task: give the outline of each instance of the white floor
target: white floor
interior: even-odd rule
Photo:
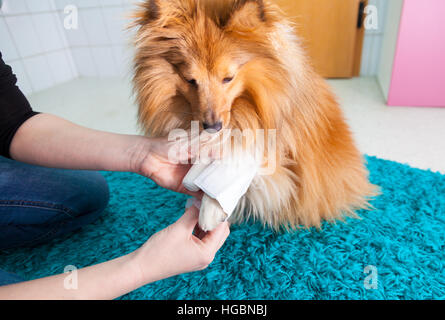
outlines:
[[[353,132],[360,150],[364,153],[387,159],[409,164],[416,167],[445,173],[445,108],[388,107],[374,78],[355,78],[344,80],[329,80],[340,101]],[[79,124],[97,129],[121,133],[134,134],[139,132],[136,122],[136,107],[133,101],[130,82],[126,79],[112,78],[106,79],[84,78],[75,80],[32,95],[28,97],[35,110],[59,115]]]

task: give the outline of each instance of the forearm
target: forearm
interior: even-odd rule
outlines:
[[[100,264],[77,270],[77,286],[71,288],[76,282],[69,282],[70,288],[65,288],[65,280],[69,277],[74,280],[74,275],[62,274],[25,282],[0,287],[0,300],[9,299],[114,299],[146,284],[170,277],[175,275],[204,269],[211,263],[216,253],[220,249],[230,232],[228,222],[222,223],[212,231],[202,234],[198,237],[193,234],[198,221],[199,211],[196,206],[191,206],[181,218],[171,225],[153,235],[142,247],[127,255]]]
[[[61,274],[25,282],[4,286],[0,286],[0,300],[7,299],[23,299],[52,300],[67,299],[71,300],[76,299],[113,299],[132,291],[145,284],[141,276],[139,267],[134,262],[134,253],[92,266],[77,270],[77,288],[65,288],[65,279],[72,275],[66,274]]]
[[[149,140],[140,136],[116,134],[85,128],[53,115],[45,114],[39,114],[26,121],[18,130],[11,143],[10,152],[12,158],[24,162],[38,165],[59,168],[116,171],[137,171],[136,167],[141,161],[145,154]]]

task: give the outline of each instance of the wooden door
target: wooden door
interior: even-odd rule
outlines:
[[[359,19],[359,8],[363,9],[367,1],[359,0],[272,0],[278,4],[291,20],[296,23],[297,33],[301,38],[315,68],[322,76],[330,78],[345,78],[359,75],[361,55],[361,51],[363,39],[363,28],[362,23],[358,23]]]

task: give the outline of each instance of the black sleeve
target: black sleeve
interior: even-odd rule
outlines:
[[[16,85],[17,79],[13,73],[11,67],[5,64],[2,58],[1,51],[0,54],[0,156],[10,157],[9,151],[12,140],[19,127],[27,120],[38,113],[33,111],[29,103],[24,95]]]

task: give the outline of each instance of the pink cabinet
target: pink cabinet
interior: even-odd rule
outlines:
[[[445,0],[404,0],[401,4],[400,22],[398,24],[398,32],[394,32],[396,38],[394,52],[389,51],[393,58],[391,71],[389,75],[386,92],[388,106],[426,106],[445,107]],[[391,62],[387,67],[391,69]]]

